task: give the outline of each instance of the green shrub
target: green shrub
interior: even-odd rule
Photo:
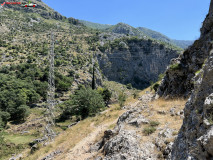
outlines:
[[[155,127],[159,125],[160,123],[157,121],[151,121],[150,124],[150,126]]]
[[[160,81],[164,78],[165,74],[163,73],[161,74],[159,74],[158,79],[158,81]]]
[[[133,94],[133,98],[135,99],[138,98],[139,94],[138,90],[137,92],[136,90]]]
[[[97,90],[99,94],[101,94],[104,100],[106,106],[108,106],[110,100],[112,96],[112,94],[109,89],[105,88],[98,88]]]
[[[151,126],[147,127],[146,126],[143,130],[143,132],[145,135],[149,135],[155,132],[156,130],[156,128]]]
[[[17,120],[21,120],[25,119],[28,114],[26,105],[30,105],[37,102],[40,98],[40,97],[36,92],[33,85],[26,80],[21,80],[9,75],[0,74],[0,86],[1,84],[0,93],[0,108],[1,112],[5,113],[5,114],[1,116],[1,121],[6,122],[8,119],[16,121]],[[11,118],[6,118],[5,115],[6,115]]]
[[[63,108],[65,108],[61,116],[61,119],[66,120],[64,119],[70,118],[75,115],[78,116],[79,116],[83,119],[84,119],[89,116],[93,116],[100,111],[105,107],[104,101],[102,95],[101,95],[95,90],[90,89],[92,88],[81,88],[81,89],[76,91],[75,94],[70,98],[72,99],[68,101],[63,104],[64,105]]]
[[[10,118],[10,114],[8,112],[4,112],[0,111],[0,131],[2,127],[3,129],[5,127],[7,123]]]
[[[123,107],[127,97],[126,98],[126,94],[123,92],[122,91],[119,95],[118,99],[120,107]]]
[[[181,67],[182,66],[178,63],[174,64],[169,66],[171,67],[168,67],[172,70],[179,70]]]
[[[126,85],[127,89],[132,89],[132,84],[130,83]]]
[[[58,72],[56,72],[55,75],[55,82],[57,90],[58,91],[68,91],[68,90],[70,87],[73,81],[73,78],[71,77],[67,77],[63,75]]]
[[[16,112],[17,116],[17,119],[21,120],[25,120],[29,115],[30,114],[30,110],[28,106],[24,105],[22,105],[18,107]]]
[[[158,90],[159,84],[160,83],[155,83],[152,88],[156,91],[155,92]]]

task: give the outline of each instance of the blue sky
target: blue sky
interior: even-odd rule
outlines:
[[[135,27],[145,27],[162,33],[173,39],[184,40],[194,40],[199,38],[200,34],[199,30],[203,21],[204,20],[209,8],[210,0],[56,0],[42,0],[47,4],[55,10],[67,17],[72,17],[93,22],[104,24],[116,24],[120,22],[126,23]]]

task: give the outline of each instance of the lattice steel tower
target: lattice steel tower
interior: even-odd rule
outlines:
[[[55,98],[55,83],[54,66],[54,40],[55,42],[53,31],[51,34],[51,44],[49,56],[49,72],[48,83],[47,100],[46,120],[45,132],[45,136],[48,137],[49,140],[54,140],[54,138],[56,135],[54,131],[53,132],[53,128],[55,125],[55,120],[54,122],[55,116],[54,116]]]

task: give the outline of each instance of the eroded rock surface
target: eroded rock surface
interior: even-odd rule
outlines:
[[[193,78],[194,89],[185,107],[184,112],[185,117],[177,138],[173,146],[172,150],[171,159],[174,160],[183,160],[187,159],[196,160],[213,160],[213,54],[212,45],[210,41],[213,37],[213,1],[211,1],[210,9],[206,19],[201,30],[202,36],[199,41],[205,41],[202,43],[209,44],[203,52],[207,57],[203,66],[199,73]],[[199,60],[199,56],[195,58]],[[202,54],[202,52],[199,53]]]
[[[158,95],[160,96],[173,98],[171,97],[189,97],[189,96],[194,88],[194,85],[192,79],[201,68],[207,58],[212,47],[213,33],[213,2],[211,2],[209,13],[203,23],[203,27],[201,29],[201,34],[200,39],[195,41],[193,45],[187,49],[184,53],[179,56],[178,58],[171,60],[171,64],[168,68],[166,72],[166,74],[158,90]]]
[[[209,159],[213,159],[213,49],[210,53],[209,57],[206,62],[202,72],[195,78],[195,88],[191,96],[186,104],[184,112],[185,114],[184,122],[176,140],[173,146],[172,155],[172,159],[176,160],[189,159],[203,159],[201,160]]]
[[[100,141],[93,146],[92,149],[97,151],[102,149],[103,155],[104,155],[103,160],[122,160],[126,159],[131,160],[152,160],[157,159],[155,154],[153,153],[155,146],[156,145],[151,142],[147,142],[142,144],[138,142],[142,141],[141,140],[141,136],[137,134],[137,131],[133,129],[127,129],[128,127],[126,126],[131,126],[136,128],[140,127],[140,125],[149,123],[149,121],[139,113],[144,109],[147,108],[146,105],[142,105],[138,104],[137,107],[132,108],[128,107],[125,107],[129,109],[119,117],[116,127],[113,130],[109,130],[105,131],[104,136],[101,141]],[[146,95],[140,98],[140,100],[144,102],[144,104],[148,103],[151,99],[152,95]],[[95,157],[99,159],[101,158],[99,157]]]

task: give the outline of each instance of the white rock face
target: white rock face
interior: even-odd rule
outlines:
[[[185,115],[184,121],[180,131],[176,140],[173,146],[171,160],[183,160],[187,159],[198,160],[213,160],[213,49],[209,54],[208,58],[203,68],[203,72],[199,73],[200,78],[196,78],[195,81],[196,86],[192,93],[192,94],[187,103],[184,111]],[[202,82],[200,80],[202,76]]]

